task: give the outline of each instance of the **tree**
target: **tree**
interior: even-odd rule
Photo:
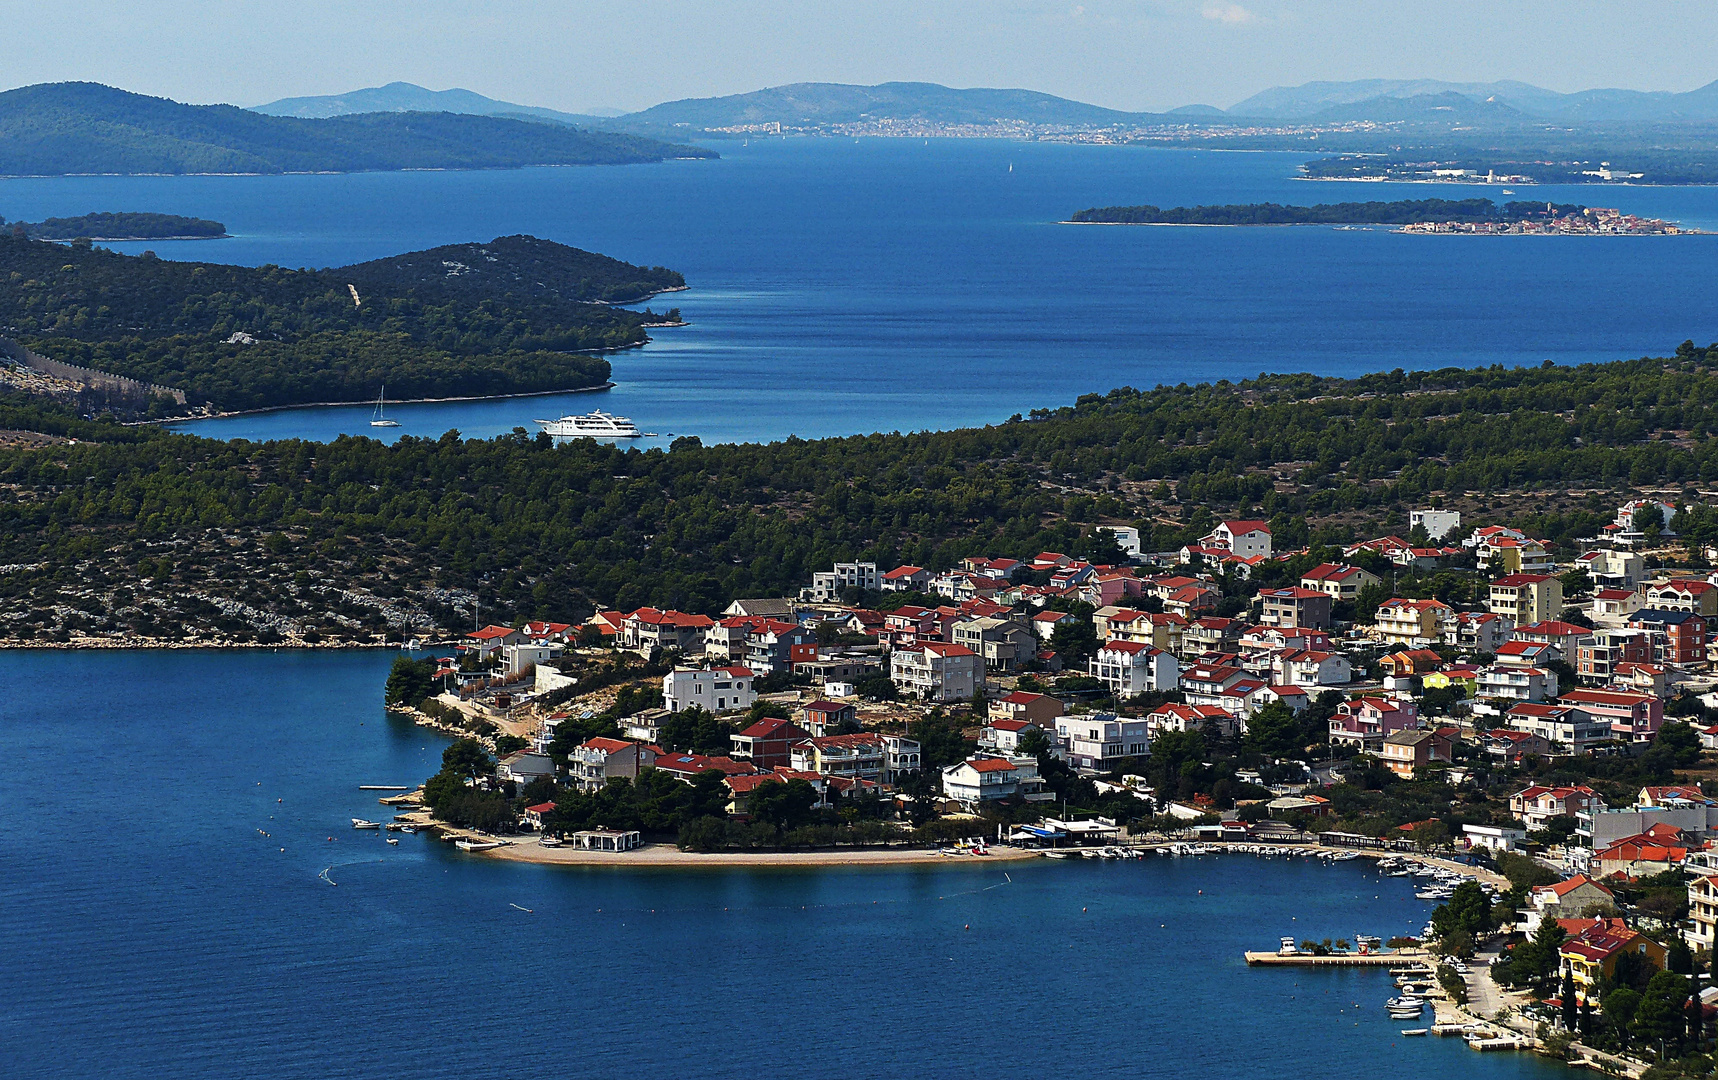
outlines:
[[[756,786],[747,802],[747,809],[752,818],[775,826],[778,832],[785,832],[803,822],[817,802],[817,793],[807,780],[794,779],[784,782],[767,782]]]
[[[1482,933],[1489,927],[1491,904],[1490,899],[1478,883],[1470,880],[1458,885],[1448,901],[1438,907],[1433,913],[1432,924],[1440,939],[1455,931],[1464,931],[1472,936]]]
[[[1691,767],[1699,762],[1701,751],[1699,737],[1689,724],[1680,720],[1666,720],[1654,741],[1654,748],[1659,748],[1670,754],[1676,767]]]
[[[1416,825],[1410,834],[1417,847],[1422,851],[1429,851],[1447,846],[1450,842],[1451,834],[1447,825],[1442,820],[1430,819]]]
[[[1604,1020],[1616,1033],[1622,1047],[1628,1047],[1634,1017],[1641,1002],[1641,993],[1629,987],[1615,987],[1604,994],[1601,1003],[1601,1009]]]
[[[1286,756],[1298,753],[1304,749],[1303,732],[1300,721],[1288,705],[1280,701],[1273,701],[1258,711],[1248,722],[1248,729],[1242,741],[1245,748],[1269,756]]]
[[[1663,1048],[1662,1056],[1673,1055],[1680,1044],[1683,1027],[1683,1007],[1689,995],[1687,980],[1682,976],[1666,971],[1660,971],[1651,978],[1642,994],[1630,1027],[1634,1038],[1642,1044],[1653,1049]]]
[[[432,659],[417,660],[401,656],[395,659],[388,675],[384,693],[385,704],[415,707],[432,695],[436,662]]]
[[[1573,977],[1572,970],[1564,970],[1560,994],[1561,1014],[1565,1030],[1572,1031],[1577,1029],[1578,1013],[1576,998],[1576,989]]]
[[[494,764],[487,751],[477,739],[463,738],[455,741],[443,750],[442,771],[463,779],[471,779],[488,774],[493,770]]]
[[[1057,624],[1048,644],[1052,650],[1060,655],[1065,665],[1070,668],[1083,668],[1099,647],[1095,628],[1089,619],[1078,618]]]
[[[870,674],[855,684],[855,692],[863,697],[876,701],[895,701],[899,695],[897,687],[886,672],[878,671]]]

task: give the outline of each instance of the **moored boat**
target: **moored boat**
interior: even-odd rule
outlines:
[[[380,828],[380,823],[358,818],[351,818],[353,828],[363,830],[374,830]]]

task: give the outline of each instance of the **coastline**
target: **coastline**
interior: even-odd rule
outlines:
[[[333,401],[303,403],[215,413],[189,418],[171,418],[156,420],[136,421],[123,426],[136,426],[195,423],[201,421],[302,409],[329,407],[373,406],[375,401]],[[491,395],[477,395],[435,398],[403,399],[385,399],[382,404],[420,404],[489,401],[576,393],[604,391],[615,388],[617,384],[611,380],[595,386]]]
[[[989,856],[942,856],[937,849],[910,848],[858,848],[843,850],[764,852],[688,852],[666,843],[649,844],[630,852],[607,852],[560,848],[544,848],[531,841],[470,853],[503,861],[548,865],[613,867],[619,869],[684,869],[730,867],[755,868],[828,867],[871,867],[933,864],[955,866],[978,866],[1013,863],[1038,858],[1037,851],[994,846]]]

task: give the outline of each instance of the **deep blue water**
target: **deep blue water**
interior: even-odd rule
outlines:
[[[654,303],[681,307],[694,326],[658,332],[652,346],[615,356],[615,391],[544,399],[399,407],[397,432],[368,428],[369,408],[298,410],[193,425],[210,436],[251,438],[503,432],[536,418],[599,407],[633,417],[643,429],[727,441],[980,424],[1120,386],[1250,376],[1265,370],[1349,374],[1402,367],[1585,361],[1664,353],[1686,338],[1718,339],[1718,236],[1632,239],[1416,237],[1315,227],[1247,229],[1075,227],[1054,224],[1079,207],[1125,203],[1300,202],[1501,195],[1500,189],[1468,186],[1313,183],[1291,179],[1302,155],[1030,144],[971,140],[803,139],[718,143],[723,160],[611,168],[271,177],[0,179],[0,213],[12,220],[120,208],[185,213],[222,219],[236,239],[152,244],[165,257],[330,266],[445,243],[525,231],[630,260],[682,269],[694,289]],[[1718,230],[1718,188],[1519,187],[1516,196],[1607,205]]]
[[[494,864],[416,836],[394,848],[346,823],[382,810],[357,784],[415,782],[434,768],[443,740],[386,717],[377,705],[390,655],[379,652],[12,652],[6,654],[10,692],[0,711],[0,1076],[34,1078],[665,1077],[807,1076],[1368,1077],[1385,1067],[1402,1076],[1548,1077],[1561,1072],[1524,1056],[1475,1054],[1453,1039],[1400,1039],[1381,1006],[1393,990],[1382,972],[1248,971],[1239,956],[1289,933],[1314,938],[1411,931],[1428,913],[1406,884],[1360,867],[1264,863],[1244,856],[1107,865],[1050,863],[887,870],[637,872]]]

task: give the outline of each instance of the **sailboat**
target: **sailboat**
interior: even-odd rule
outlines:
[[[378,396],[376,407],[370,426],[374,427],[387,428],[399,427],[400,425],[397,421],[385,417],[383,407],[385,392],[385,384],[383,384]]]

